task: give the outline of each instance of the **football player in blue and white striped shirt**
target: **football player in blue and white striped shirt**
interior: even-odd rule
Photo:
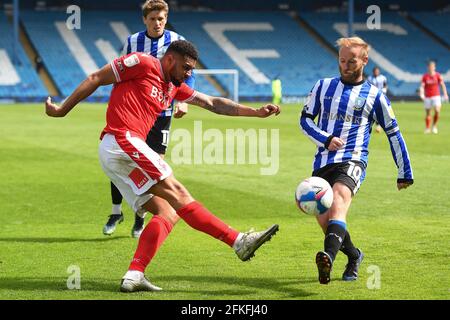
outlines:
[[[328,181],[333,188],[334,200],[331,208],[317,219],[325,235],[324,250],[317,253],[316,258],[320,283],[325,284],[329,282],[333,262],[339,250],[343,251],[348,257],[348,263],[343,275],[343,281],[357,280],[359,266],[363,258],[363,253],[353,245],[346,224],[346,216],[353,197],[356,193],[364,179],[368,158],[368,147],[372,126],[375,120],[381,125],[388,138],[394,161],[398,168],[397,185],[398,190],[409,187],[413,182],[413,174],[409,156],[405,142],[401,134],[389,100],[381,90],[363,79],[363,70],[368,61],[369,46],[359,37],[337,39],[339,50],[339,63],[340,77],[321,79],[314,85],[300,118],[300,126],[306,136],[318,146],[313,163],[313,176],[319,176]]]
[[[168,4],[162,0],[147,0],[142,7],[143,21],[147,29],[129,36],[124,46],[122,54],[124,55],[134,52],[146,52],[159,59],[163,56],[171,43],[177,40],[185,40],[182,36],[173,31],[165,30],[169,9]],[[168,144],[172,115],[176,118],[180,118],[187,113],[187,104],[182,102],[175,103],[172,101],[171,106],[160,114],[151,130],[147,136],[146,143],[163,158],[165,154]],[[108,220],[103,229],[104,235],[111,235],[115,230],[117,224],[123,222],[123,214],[121,210],[122,196],[116,186],[111,181],[112,212]],[[133,237],[138,238],[143,231],[144,219],[135,213],[135,221],[131,233]],[[175,211],[164,201],[159,201],[155,198],[155,209],[153,213],[156,214],[161,211]],[[195,81],[194,74],[184,82],[193,89]]]

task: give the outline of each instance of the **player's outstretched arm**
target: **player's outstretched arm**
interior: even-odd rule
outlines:
[[[231,100],[224,98],[211,96],[198,92],[193,99],[188,102],[191,104],[196,105],[215,113],[223,115],[231,116],[235,116],[258,117],[265,118],[273,114],[278,115],[281,111],[279,106],[271,104],[267,104],[257,109],[242,105]]]
[[[397,184],[398,191],[399,190],[405,189],[414,183],[413,172],[409,154],[405,141],[400,131],[396,118],[389,100],[384,94],[379,93],[376,99],[376,103],[374,104],[375,114],[374,112],[375,120],[381,125],[387,136],[390,146],[391,154],[398,169]]]
[[[90,75],[79,85],[69,97],[65,100],[61,106],[59,106],[52,102],[50,97],[48,97],[45,104],[46,108],[46,115],[53,117],[64,117],[73,108],[80,102],[92,94],[99,86],[113,84],[116,80],[110,64],[104,65],[104,67]]]

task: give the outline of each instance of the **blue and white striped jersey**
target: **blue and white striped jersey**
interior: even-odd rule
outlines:
[[[185,38],[173,31],[165,30],[162,36],[158,38],[152,38],[148,36],[146,30],[145,30],[129,36],[128,37],[123,49],[122,55],[128,54],[132,52],[143,52],[148,53],[155,57],[159,59],[164,55],[167,49],[171,43],[177,40],[185,40]],[[169,108],[168,108],[161,113],[159,117],[171,117],[173,113],[173,107],[174,103],[172,102]],[[185,81],[185,82],[189,87],[194,88],[195,80],[194,74]]]
[[[304,107],[300,120],[300,126],[304,133],[318,146],[313,163],[313,171],[321,168],[328,164],[345,162],[350,160],[361,161],[366,167],[368,160],[368,148],[372,126],[376,119],[387,135],[394,160],[398,168],[398,177],[399,181],[414,179],[409,156],[406,145],[399,128],[389,100],[378,88],[366,81],[354,85],[343,83],[338,77],[322,79],[317,82],[313,88]],[[342,148],[336,151],[331,151],[327,149],[332,137],[339,137],[346,143]],[[317,124],[313,121],[318,117]]]

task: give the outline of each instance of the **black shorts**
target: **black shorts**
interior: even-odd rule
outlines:
[[[159,116],[155,122],[152,128],[147,136],[146,142],[149,147],[156,152],[160,154],[165,154],[169,141],[169,131],[170,131],[172,116]]]
[[[347,186],[351,191],[353,196],[357,193],[365,177],[365,166],[362,162],[356,161],[347,161],[347,162],[331,164],[325,166],[317,170],[313,171],[312,176],[317,176],[322,178],[326,180],[332,187],[337,181]]]

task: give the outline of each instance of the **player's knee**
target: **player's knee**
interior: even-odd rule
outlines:
[[[186,205],[194,200],[185,187],[178,181],[172,176],[171,176],[161,182],[167,196],[166,199],[171,204],[173,208],[177,209],[182,206]]]
[[[159,216],[167,221],[173,225],[175,225],[180,219],[180,218],[176,213],[176,212],[173,208],[169,206],[169,208],[158,213]]]
[[[170,189],[176,196],[180,198],[184,198],[190,196],[190,195],[187,189],[179,181],[174,178],[173,178],[168,181],[168,185]]]
[[[345,196],[342,192],[338,190],[334,190],[333,195],[333,204],[331,209],[330,207],[330,211],[333,207],[341,207],[345,202]]]
[[[352,197],[351,191],[349,187],[341,183],[336,183],[333,187],[333,194],[334,200],[333,198],[333,203],[340,203],[344,204],[351,200],[351,195]]]

